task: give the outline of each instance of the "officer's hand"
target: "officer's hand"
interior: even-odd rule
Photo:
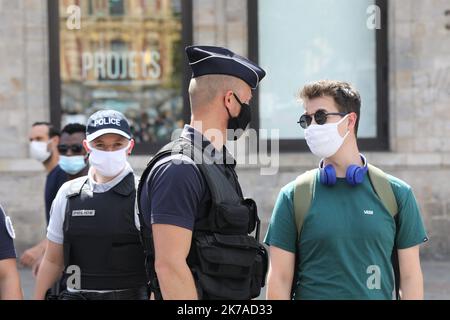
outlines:
[[[41,245],[37,245],[25,251],[20,258],[20,263],[25,266],[27,267],[31,267],[35,264],[43,257],[45,250]]]

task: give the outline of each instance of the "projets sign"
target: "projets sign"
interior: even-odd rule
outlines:
[[[84,52],[82,55],[82,79],[87,80],[92,80],[92,78],[96,80],[160,80],[161,74],[160,53],[154,49],[148,51],[138,52],[134,51],[114,52],[115,51],[107,52],[102,51],[96,52]]]

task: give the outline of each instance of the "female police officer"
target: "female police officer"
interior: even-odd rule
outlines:
[[[139,239],[138,225],[134,210],[136,193],[135,186],[135,178],[127,159],[134,146],[134,142],[127,119],[119,112],[109,110],[97,112],[88,119],[86,139],[83,143],[89,155],[90,169],[87,176],[76,179],[63,185],[59,191],[52,206],[51,215],[47,236],[49,241],[46,253],[38,274],[35,296],[36,299],[43,299],[47,290],[57,279],[63,269],[69,274],[67,285],[68,289],[60,295],[60,299],[67,300],[73,299],[96,300],[127,299],[147,299],[146,281],[143,249]]]

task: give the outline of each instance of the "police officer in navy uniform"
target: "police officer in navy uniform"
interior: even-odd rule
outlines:
[[[86,300],[148,299],[144,261],[144,253],[139,236],[139,224],[135,212],[136,189],[135,184],[136,179],[132,169],[127,160],[134,146],[128,121],[120,112],[105,110],[93,114],[88,121],[84,146],[89,155],[90,168],[87,176],[68,182],[62,186],[53,202],[47,236],[48,246],[38,274],[35,295],[35,299],[43,299],[48,288],[53,285],[64,269],[67,279],[67,290],[61,293],[60,299],[65,300],[81,299]]]
[[[5,213],[0,204],[0,300],[21,300],[23,297],[20,285],[20,280],[16,265],[16,253],[14,247],[13,240],[15,237],[14,229],[10,218]]]
[[[151,288],[157,299],[249,299],[258,295],[265,272],[262,264],[264,255],[256,240],[248,235],[255,227],[257,220],[255,203],[248,199],[244,199],[235,171],[235,161],[225,147],[226,139],[235,140],[241,136],[251,120],[251,110],[249,105],[253,92],[266,73],[255,64],[225,48],[208,46],[192,46],[185,49],[193,73],[189,89],[192,116],[190,125],[184,127],[180,138],[161,149],[151,161],[142,176],[138,192],[138,201],[143,225],[142,234],[145,246]]]

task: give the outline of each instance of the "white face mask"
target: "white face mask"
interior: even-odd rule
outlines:
[[[34,159],[42,163],[49,159],[51,155],[51,153],[47,148],[50,141],[46,142],[34,141],[32,141],[29,146],[29,148],[30,156]]]
[[[95,168],[95,169],[101,176],[106,177],[114,177],[118,175],[125,167],[127,160],[127,151],[130,145],[126,146],[128,147],[119,150],[110,152],[106,151],[101,151],[90,147],[91,149],[89,157],[89,162],[91,166]]]
[[[340,121],[336,123],[332,123],[321,125],[314,124],[309,126],[305,131],[305,138],[308,145],[312,153],[317,156],[321,158],[328,158],[332,156],[337,153],[346,138],[350,132],[349,130],[343,138],[339,133],[338,126],[349,117],[347,115]]]

